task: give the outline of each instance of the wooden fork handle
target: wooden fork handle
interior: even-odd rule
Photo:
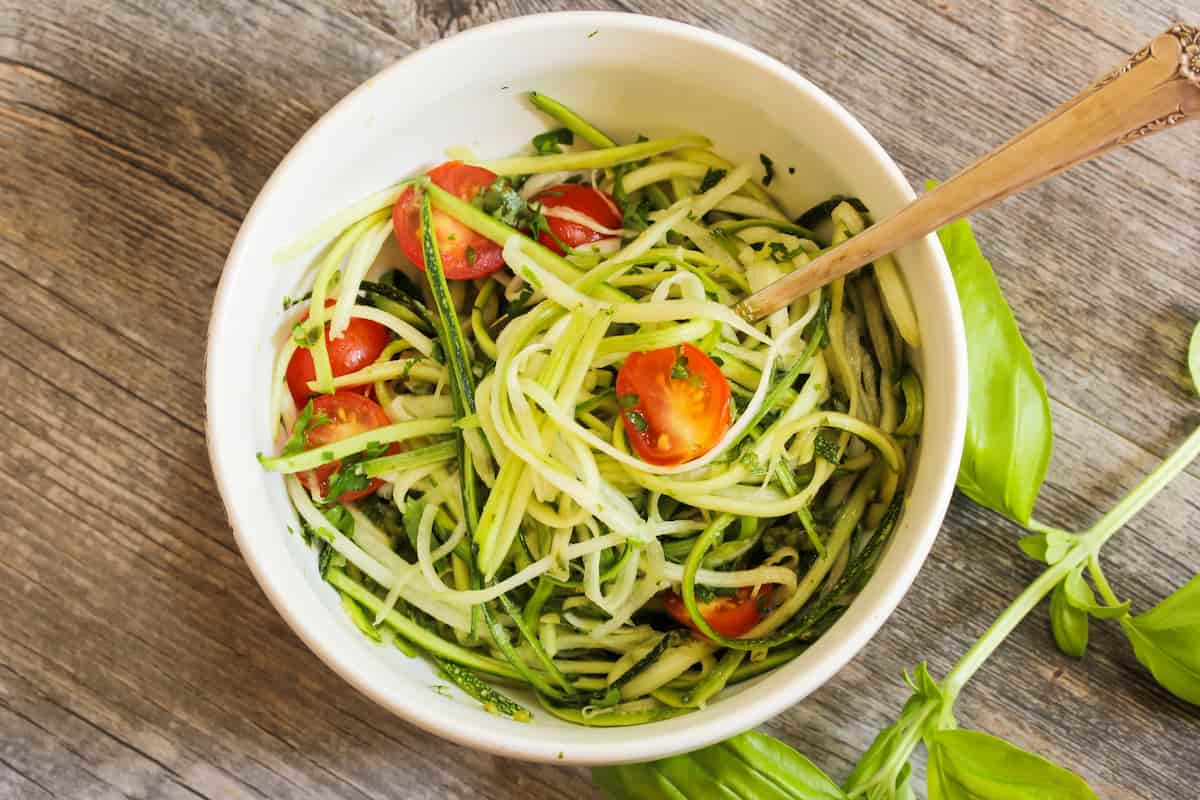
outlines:
[[[763,318],[800,297],[960,218],[967,216],[1093,157],[1200,116],[1200,28],[1177,24],[1081,93],[1009,141],[912,203],[802,267],[746,298],[735,307],[740,316],[752,321]]]

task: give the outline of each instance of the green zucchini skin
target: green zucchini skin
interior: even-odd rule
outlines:
[[[523,706],[490,686],[469,669],[453,662],[439,658],[437,661],[441,674],[469,695],[481,703],[486,711],[509,717],[520,722],[528,722],[532,720],[532,714]]]

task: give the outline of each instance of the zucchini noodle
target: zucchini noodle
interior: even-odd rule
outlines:
[[[280,263],[308,257],[306,296],[288,305],[280,320],[267,400],[277,451],[258,460],[282,480],[334,599],[369,639],[427,655],[448,680],[492,711],[525,721],[530,711],[486,682],[494,677],[532,693],[545,712],[577,724],[607,726],[653,722],[703,707],[729,685],[788,662],[833,624],[868,579],[896,524],[922,427],[923,387],[910,359],[920,340],[915,312],[894,258],[888,257],[751,325],[729,306],[869,225],[859,202],[827,202],[808,214],[787,207],[754,180],[757,164],[732,164],[699,135],[670,136],[619,143],[559,101],[534,93],[529,101],[560,130],[535,142],[538,152],[454,167],[495,178],[473,195],[448,192],[435,173],[398,182],[336,213],[277,253]],[[365,359],[347,360],[362,344],[361,328],[376,338]]]

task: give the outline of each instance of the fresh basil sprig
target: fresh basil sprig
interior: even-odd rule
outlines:
[[[1120,618],[1122,628],[1130,642],[1137,658],[1153,675],[1158,683],[1180,698],[1192,704],[1200,705],[1200,574],[1146,613],[1134,617],[1125,612]],[[1200,323],[1193,332],[1189,352],[1189,366],[1195,390],[1200,395]]]
[[[1090,619],[1118,619],[1138,658],[1164,688],[1186,701],[1200,706],[1200,575],[1142,616],[1130,616],[1130,600],[1120,601],[1103,574],[1098,555],[1104,544],[1200,453],[1200,428],[1091,528],[1076,534],[1033,521],[1032,512],[1050,457],[1052,430],[1045,390],[991,270],[964,220],[938,232],[959,289],[969,346],[969,422],[958,486],[967,496],[1021,524],[1031,532],[1018,543],[1026,554],[1048,568],[1010,605],[939,683],[921,664],[907,680],[913,692],[894,723],[879,733],[840,790],[803,755],[758,733],[748,733],[696,752],[646,764],[595,768],[593,778],[606,795],[617,800],[699,797],[751,800],[760,798],[912,800],[910,756],[922,741],[929,752],[928,783],[929,800],[1093,800],[1097,796],[1077,775],[988,734],[958,729],[952,710],[961,689],[1012,631],[1048,595],[1054,639],[1065,652],[1081,657],[1086,647]],[[1189,369],[1200,394],[1200,325],[1190,345]],[[811,785],[787,781],[805,775]]]

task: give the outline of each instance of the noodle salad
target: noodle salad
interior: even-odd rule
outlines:
[[[496,684],[529,689],[548,713],[578,724],[605,726],[645,723],[701,708],[723,689],[793,659],[834,623],[869,577],[899,516],[922,422],[922,385],[909,360],[919,341],[913,305],[890,256],[751,325],[729,306],[865,228],[867,210],[857,199],[834,197],[793,218],[769,192],[775,163],[728,163],[703,136],[683,135],[619,144],[562,104],[535,92],[529,100],[560,126],[534,137],[529,154],[491,161],[453,160],[353,204],[278,254],[278,261],[292,261],[316,250],[299,300],[284,299],[284,329],[292,332],[276,355],[269,401],[278,454],[258,456],[265,469],[281,474],[322,577],[337,592],[350,620],[371,640],[432,659],[441,675],[494,712],[527,721],[530,711]]]

